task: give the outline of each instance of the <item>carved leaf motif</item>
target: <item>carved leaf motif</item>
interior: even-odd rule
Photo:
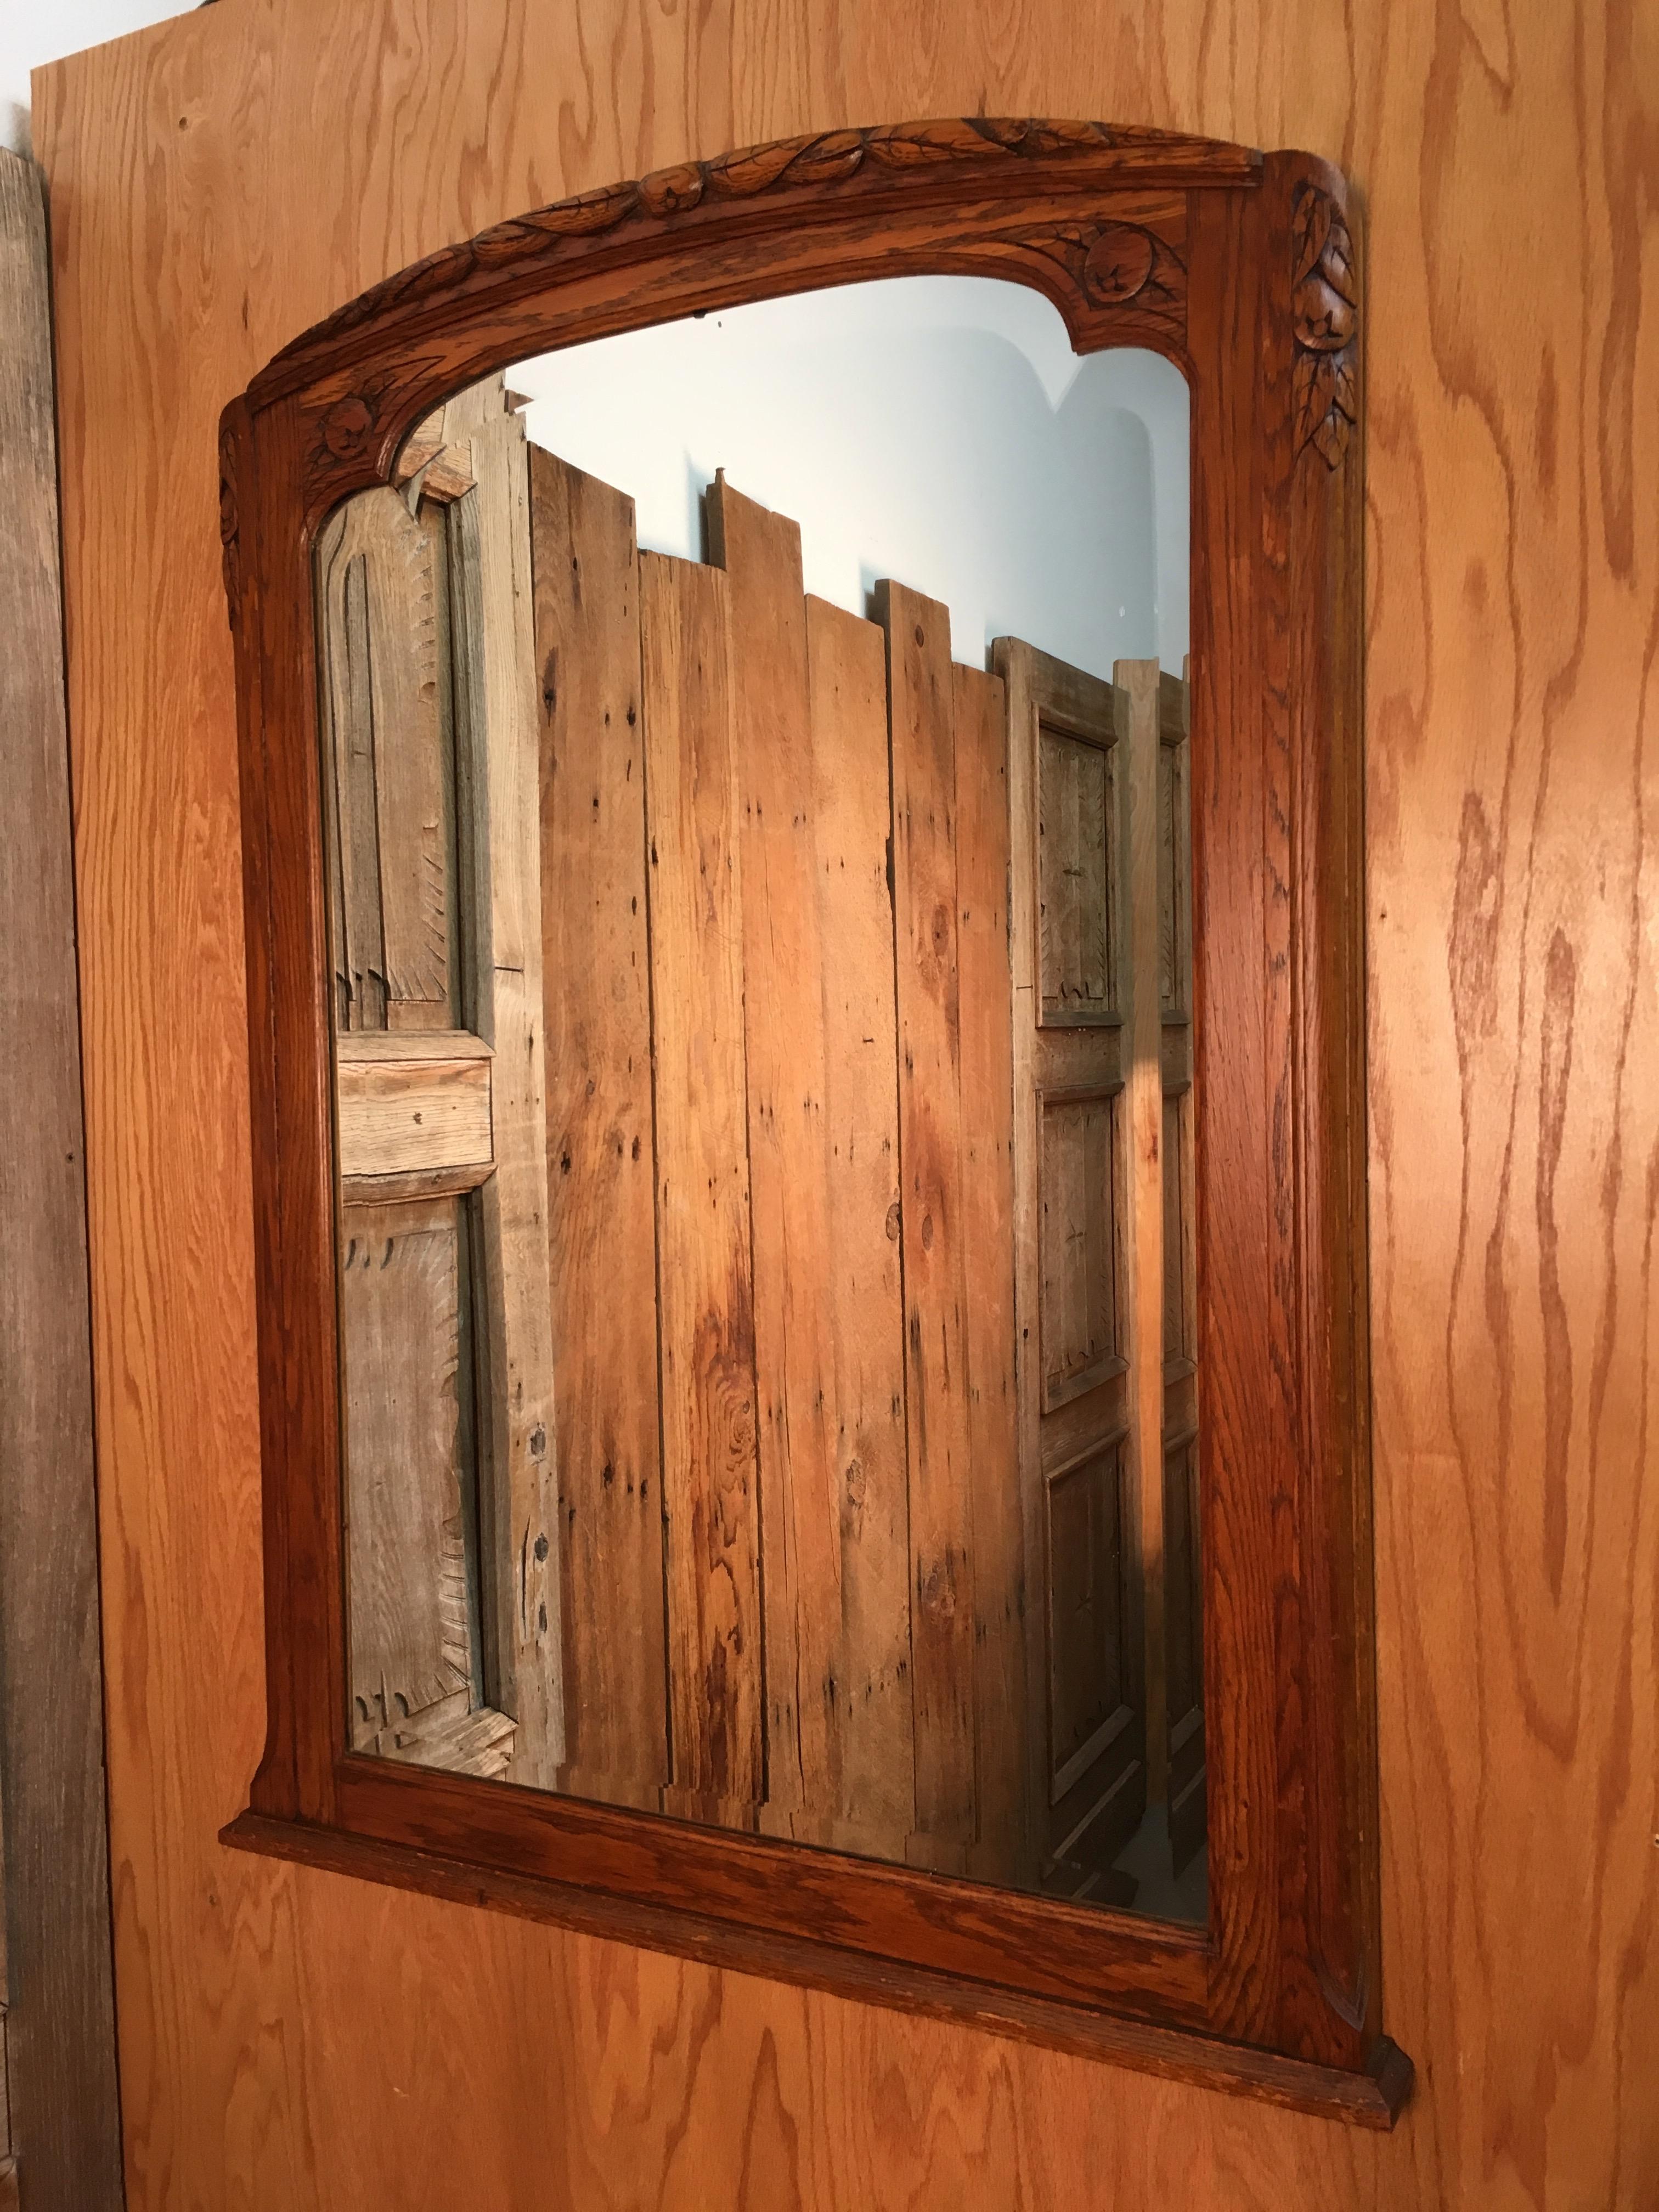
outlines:
[[[707,197],[741,198],[776,187],[833,185],[870,163],[895,173],[963,161],[989,163],[1137,149],[1169,150],[1198,158],[1229,151],[1213,143],[1164,131],[1087,122],[975,117],[823,133],[739,150],[710,161],[689,163],[635,180],[578,195],[443,249],[368,291],[284,348],[271,364],[272,370],[325,349],[392,313],[463,283],[475,271],[498,269],[545,252],[560,240],[592,236],[641,216],[665,218],[695,207]]]
[[[1351,235],[1335,201],[1319,187],[1308,182],[1300,187],[1291,212],[1294,268],[1291,308],[1295,350],[1292,398],[1295,445],[1298,454],[1311,447],[1333,470],[1340,463],[1358,412],[1354,368],[1358,314]]]
[[[843,130],[801,142],[784,142],[736,153],[714,164],[711,183],[724,197],[745,197],[759,193],[786,178],[800,184],[826,183],[852,174],[863,161],[865,148],[861,133]]]
[[[1298,452],[1311,445],[1332,468],[1341,460],[1357,412],[1352,365],[1343,357],[1309,351],[1298,354],[1295,365],[1293,394],[1295,440]]]
[[[1357,326],[1357,312],[1352,303],[1331,287],[1316,268],[1304,281],[1298,293],[1296,309],[1297,341],[1303,346],[1320,351],[1338,352],[1350,342]]]
[[[1352,239],[1346,225],[1339,219],[1332,222],[1328,235],[1319,258],[1319,263],[1326,284],[1352,309],[1356,310],[1356,292],[1352,260]]]
[[[648,212],[658,216],[679,212],[696,205],[702,199],[705,185],[705,173],[699,166],[688,164],[655,173],[641,182],[640,197]]]
[[[1334,207],[1328,196],[1315,188],[1305,188],[1296,204],[1292,218],[1296,255],[1292,283],[1298,287],[1318,262],[1324,251],[1332,224]]]
[[[240,528],[238,504],[234,481],[235,448],[228,429],[222,433],[220,442],[220,524],[222,541],[222,573],[228,605],[229,624],[233,631],[238,627],[240,600]]]

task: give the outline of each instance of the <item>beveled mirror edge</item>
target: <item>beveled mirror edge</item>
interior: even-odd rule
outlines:
[[[566,202],[403,271],[290,347],[224,412],[221,526],[237,654],[241,732],[264,1462],[270,1739],[247,1814],[226,1838],[268,1850],[292,1826],[293,1856],[315,1858],[318,1835],[402,1870],[379,1876],[422,1888],[433,1855],[401,1839],[352,1835],[337,1790],[343,1711],[337,1406],[331,1389],[307,1389],[334,1344],[327,1023],[308,980],[321,955],[307,527],[340,496],[385,477],[403,437],[438,393],[526,349],[523,302],[655,266],[658,292],[633,285],[597,331],[660,320],[699,296],[691,257],[739,234],[750,267],[804,234],[811,281],[969,265],[927,239],[953,207],[1007,197],[1066,235],[1073,313],[1056,279],[975,258],[974,273],[1015,276],[1055,298],[1079,346],[1089,244],[1078,247],[1079,196],[1175,191],[1187,216],[1206,205],[1198,259],[1217,300],[1232,285],[1244,324],[1210,366],[1255,434],[1245,475],[1270,481],[1261,545],[1240,544],[1261,592],[1232,612],[1231,653],[1212,645],[1198,724],[1260,738],[1269,660],[1286,659],[1279,740],[1291,764],[1279,925],[1299,981],[1285,1005],[1289,1106],[1310,1146],[1279,1163],[1291,1285],[1287,1330],[1307,1357],[1294,1433],[1308,1451],[1265,1484],[1248,1465],[1235,1482],[1250,1536],[1218,1528],[1218,1542],[1264,1543],[1261,1508],[1278,1499],[1307,1540],[1346,1527],[1351,1541],[1320,1549],[1295,1622],[1267,1621],[1234,1705],[1246,1711],[1239,1764],[1260,1775],[1281,1733],[1287,1677],[1311,1738],[1297,1819],[1309,1872],[1299,1918],[1270,1893],[1270,1868],[1235,1847],[1279,1835],[1280,1803],[1229,1832],[1221,1787],[1227,1714],[1218,1711],[1218,1821],[1227,1838],[1207,1939],[1210,2022],[1240,2035],[1220,2051],[1302,2044],[1304,2055],[1273,2061],[1356,2082],[1410,2070],[1381,2033],[1369,1572],[1370,1480],[1364,1427],[1364,1214],[1341,1204],[1364,1143],[1349,1085],[1358,1017],[1358,530],[1357,288],[1332,261],[1331,210],[1345,246],[1343,180],[1322,161],[1097,126],[969,120],[787,141]],[[1097,316],[1093,343],[1153,343],[1178,361],[1194,389],[1194,517],[1208,440],[1211,507],[1226,505],[1218,391],[1203,392],[1183,298],[1182,336],[1148,325],[1130,295]],[[562,1913],[625,1936],[641,1914],[699,1915],[535,1876]],[[1099,1913],[1100,1955],[1119,1954],[1128,1984],[1154,1982],[1170,1947],[1124,1914]],[[724,1923],[723,1942],[766,1951],[788,1972],[794,1948],[858,1958],[834,1945]],[[430,337],[442,314],[448,343],[386,375],[362,373],[368,352]],[[1171,1990],[1164,2027],[1115,2021],[1111,2034],[1193,2037],[1193,2012]],[[1026,2014],[1101,2023],[1106,2014],[1027,1993],[1008,2000]],[[856,211],[865,259],[836,278],[834,231]],[[1322,1372],[1331,1307],[1356,1349],[1335,1378]],[[474,1864],[469,1895],[532,1878]],[[1194,520],[1194,611],[1209,553]],[[272,550],[270,574],[244,560],[245,540]],[[727,267],[713,296],[755,295]],[[1010,1895],[1012,1923],[1054,1908]],[[656,1816],[605,1809],[619,1834]],[[740,1865],[748,1839],[732,1835],[716,1845]],[[1309,2059],[1307,2045],[1341,2051],[1337,2068]],[[952,1986],[934,1966],[892,1971]],[[892,241],[902,214],[932,216]],[[1222,215],[1253,202],[1253,227]],[[921,1893],[930,1877],[895,1874]]]

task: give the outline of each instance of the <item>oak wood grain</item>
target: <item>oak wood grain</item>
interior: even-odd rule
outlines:
[[[112,1796],[127,2164],[134,2203],[1127,2206],[1498,2212],[1516,2203],[1641,2212],[1659,2174],[1650,1235],[1658,1083],[1646,823],[1656,603],[1651,24],[1618,0],[1506,11],[1224,0],[1205,10],[1052,1],[629,11],[590,0],[572,20],[501,0],[421,9],[421,38],[386,0],[211,8],[41,73],[33,124],[53,189]],[[1180,124],[1259,143],[1304,143],[1338,159],[1369,203],[1374,318],[1368,343],[1370,1200],[1372,1220],[1384,1961],[1390,2022],[1422,2068],[1417,2103],[1390,2137],[586,1938],[226,1852],[211,1839],[240,1803],[261,1739],[257,1423],[231,660],[222,624],[211,456],[223,400],[282,343],[369,283],[493,220],[691,154],[876,117],[994,107]],[[407,2095],[465,2110],[469,2122],[436,2163]],[[397,180],[410,132],[422,136],[418,183]]]

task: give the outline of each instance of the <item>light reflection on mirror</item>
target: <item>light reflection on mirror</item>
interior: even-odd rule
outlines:
[[[319,533],[316,569],[337,1066],[351,1733],[356,1749],[1063,1897],[1197,1921],[1206,1913],[1197,1468],[1187,684],[1188,395],[1178,371],[1150,353],[1073,356],[1058,313],[1029,289],[975,278],[903,278],[735,309],[522,362],[449,402],[405,442],[393,484],[348,501]]]

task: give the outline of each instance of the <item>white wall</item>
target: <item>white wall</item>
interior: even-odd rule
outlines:
[[[1011,633],[1103,677],[1116,657],[1157,657],[1176,671],[1187,649],[1189,441],[1187,385],[1170,363],[1144,351],[1074,356],[1059,313],[1040,295],[1016,283],[944,276],[902,278],[770,301],[546,355],[508,371],[508,384],[528,396],[531,438],[634,497],[641,544],[690,558],[702,556],[702,495],[719,468],[737,489],[800,522],[807,590],[863,614],[874,581],[889,575],[949,604],[955,658],[981,665],[991,638]]]
[[[187,11],[197,0],[0,0],[0,141],[16,152],[29,152],[30,71],[36,67]]]

